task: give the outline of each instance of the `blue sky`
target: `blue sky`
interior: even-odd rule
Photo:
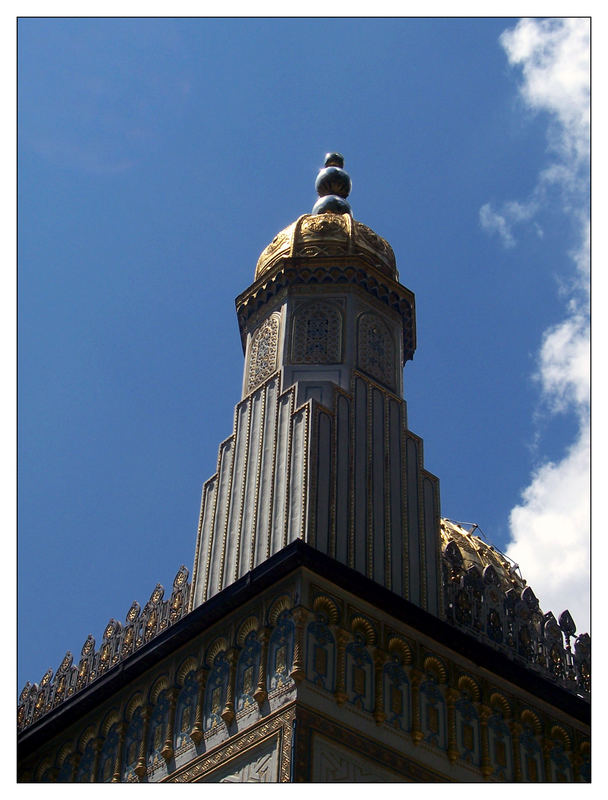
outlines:
[[[569,607],[581,631],[587,628],[588,464],[588,253],[584,239],[588,217],[587,29],[578,21],[489,19],[23,19],[18,25],[18,199],[19,535],[18,539],[19,687],[58,666],[67,649],[77,658],[89,632],[99,640],[109,618],[122,620],[134,599],[144,605],[158,581],[168,590],[181,563],[192,568],[201,485],[215,471],[218,443],[229,435],[242,381],[242,355],[233,299],[252,282],[258,254],[280,229],[313,207],[315,175],[327,150],[341,151],[354,184],[350,199],[354,215],[390,241],[396,255],[401,281],[416,294],[418,349],[404,370],[409,427],[424,439],[425,465],[440,478],[443,516],[477,524],[495,545],[513,555],[547,611]]]

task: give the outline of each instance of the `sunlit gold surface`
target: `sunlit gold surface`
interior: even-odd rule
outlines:
[[[457,544],[463,556],[465,569],[475,565],[481,573],[487,565],[492,565],[498,576],[503,589],[507,589],[512,586],[521,589],[525,588],[526,582],[519,574],[516,566],[501,553],[492,546],[460,525],[449,520],[441,519],[441,528],[442,550],[452,539]]]
[[[357,256],[391,277],[398,281],[394,252],[388,243],[367,226],[355,220],[348,214],[325,213],[317,215],[304,215],[276,235],[260,255],[257,265],[255,275],[256,280],[273,267],[279,260],[290,257],[339,257]]]

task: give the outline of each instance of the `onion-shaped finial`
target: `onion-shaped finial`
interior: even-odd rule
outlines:
[[[319,197],[312,210],[312,214],[320,214],[330,212],[342,214],[347,213],[352,214],[350,205],[346,200],[351,190],[351,180],[349,174],[343,170],[344,158],[340,153],[327,153],[325,159],[325,166],[320,170],[315,183],[315,188]]]

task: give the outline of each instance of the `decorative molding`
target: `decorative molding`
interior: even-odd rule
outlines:
[[[357,329],[357,354],[358,365],[361,370],[370,375],[381,383],[395,390],[395,348],[392,334],[388,327],[379,315],[371,312],[366,312],[359,317]]]
[[[319,287],[329,284],[340,285],[350,285],[371,296],[395,312],[402,318],[403,330],[404,362],[412,358],[416,347],[415,312],[414,294],[392,278],[363,263],[355,256],[349,257],[338,257],[330,261],[311,263],[308,259],[296,258],[282,259],[236,299],[237,314],[242,340],[245,345],[248,328],[259,309],[267,305],[270,300],[282,294],[288,287],[304,285]]]
[[[248,370],[247,392],[251,391],[261,384],[276,371],[278,364],[278,353],[280,318],[280,312],[274,312],[262,323],[252,337],[250,346]]]
[[[177,770],[162,782],[175,783],[187,783],[196,782],[207,779],[210,773],[220,765],[224,764],[234,757],[241,756],[264,741],[272,737],[277,737],[279,754],[279,782],[288,782],[290,773],[289,760],[291,749],[292,725],[295,715],[295,704],[266,720],[254,728],[234,737],[227,743],[189,763],[185,768]]]

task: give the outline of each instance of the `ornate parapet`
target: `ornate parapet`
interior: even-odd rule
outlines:
[[[294,543],[203,607],[183,617],[170,631],[113,671],[21,733],[19,780],[30,782],[288,781],[341,779],[500,781],[589,781],[588,702],[546,681],[526,665],[504,663],[487,645],[301,542]],[[63,675],[69,691],[72,666],[65,663],[53,679],[52,672],[40,690],[56,687]],[[99,665],[99,650],[88,642],[88,658]],[[295,735],[297,753],[285,744]],[[140,633],[145,629],[144,612],[139,615]],[[283,717],[291,707],[295,716]]]
[[[124,624],[112,618],[105,627],[101,644],[97,649],[94,637],[90,634],[82,647],[80,661],[75,665],[72,653],[68,651],[55,673],[50,668],[38,684],[27,682],[19,697],[18,706],[18,730],[22,731],[69,698],[81,691],[137,650],[182,618],[187,613],[190,590],[187,567],[181,566],[175,577],[170,598],[164,599],[164,587],[158,583],[142,611],[138,603],[134,602],[127,613]]]
[[[549,680],[574,693],[588,698],[590,693],[590,636],[586,633],[575,637],[576,626],[569,612],[564,610],[557,621],[552,612],[544,613],[533,591],[517,573],[515,568],[498,550],[445,519],[442,523],[443,550],[442,563],[444,598],[444,615],[447,621],[488,644],[511,659],[523,663]]]

